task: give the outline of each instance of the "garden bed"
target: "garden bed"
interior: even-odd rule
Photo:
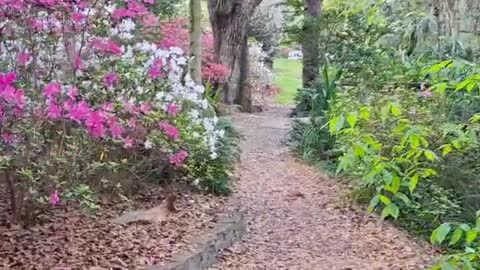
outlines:
[[[109,201],[101,203],[102,208],[94,215],[80,210],[74,206],[59,206],[55,208],[47,215],[40,217],[40,222],[28,228],[22,228],[10,225],[6,215],[8,207],[5,200],[5,195],[0,197],[0,259],[0,269],[142,269],[146,266],[160,264],[170,261],[175,253],[185,248],[192,237],[215,226],[218,215],[222,211],[225,198],[219,197],[207,196],[189,191],[183,191],[174,204],[179,212],[168,214],[165,220],[156,223],[146,222],[135,222],[127,224],[116,224],[111,220],[128,210],[137,209],[147,209],[161,205],[166,193],[158,188],[143,192],[130,201],[118,202]]]

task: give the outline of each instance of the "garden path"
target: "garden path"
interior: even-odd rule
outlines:
[[[403,232],[388,223],[380,223],[377,219],[359,211],[340,207],[338,203],[341,193],[340,185],[309,166],[297,161],[282,142],[287,135],[291,120],[287,117],[288,107],[272,107],[266,112],[258,114],[239,114],[232,117],[244,137],[241,160],[237,170],[236,190],[231,201],[231,207],[245,212],[248,223],[248,232],[243,241],[226,251],[220,262],[213,269],[272,270],[283,269],[316,270],[353,269],[357,270],[376,269],[420,269],[432,259],[432,251],[422,245],[415,242]]]

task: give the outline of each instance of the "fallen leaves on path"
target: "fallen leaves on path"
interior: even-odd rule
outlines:
[[[422,269],[430,263],[433,253],[426,245],[416,242],[410,237],[387,222],[381,224],[376,217],[372,217],[363,212],[345,208],[339,208],[337,201],[342,192],[340,184],[310,167],[295,160],[282,143],[289,129],[288,109],[277,107],[265,113],[253,115],[239,114],[234,117],[240,130],[246,138],[242,146],[242,159],[237,171],[239,180],[236,184],[236,192],[229,206],[232,211],[239,210],[244,211],[249,218],[249,231],[244,240],[225,252],[221,262],[211,269],[234,270],[275,270],[279,269],[300,270],[359,270],[380,269],[391,270]]]

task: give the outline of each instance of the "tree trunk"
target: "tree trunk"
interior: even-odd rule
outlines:
[[[190,46],[191,48],[189,70],[191,78],[197,83],[202,83],[201,64],[201,55],[202,51],[201,44],[201,23],[202,17],[201,4],[201,0],[190,0]]]
[[[214,47],[218,63],[227,67],[230,72],[227,82],[220,86],[222,91],[221,100],[227,104],[238,104],[242,106],[244,111],[250,111],[252,103],[251,90],[249,89],[248,72],[248,47],[247,38],[249,19],[262,0],[209,0],[208,5],[214,40]]]
[[[320,70],[319,51],[319,27],[318,27],[322,4],[322,0],[305,0],[305,14],[304,27],[302,37],[303,68],[303,87],[310,87],[313,82],[318,78]]]

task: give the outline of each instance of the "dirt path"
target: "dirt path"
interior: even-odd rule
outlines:
[[[257,270],[268,269],[330,270],[339,269],[363,270],[368,269],[423,269],[423,265],[429,260],[431,252],[411,240],[402,232],[388,224],[379,224],[375,218],[362,218],[363,214],[343,209],[337,209],[335,205],[341,192],[333,180],[321,175],[310,167],[295,160],[282,143],[289,129],[290,121],[287,117],[288,109],[277,107],[265,113],[252,115],[242,114],[233,117],[244,137],[242,159],[237,171],[239,179],[236,187],[237,191],[232,200],[232,207],[236,206],[246,213],[249,224],[249,231],[243,242],[226,251],[221,263],[211,269],[253,269]]]

